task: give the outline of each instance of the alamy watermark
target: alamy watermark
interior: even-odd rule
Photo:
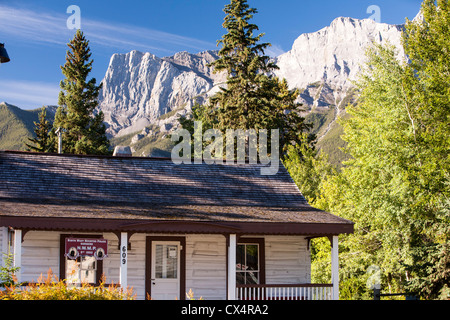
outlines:
[[[379,6],[375,5],[371,5],[367,8],[366,12],[367,14],[371,14],[371,16],[367,19],[371,19],[378,23],[381,23],[381,10]]]
[[[81,11],[79,6],[75,5],[71,5],[67,7],[66,13],[71,14],[69,17],[66,21],[66,25],[69,30],[76,29],[81,29]]]
[[[369,276],[366,282],[366,287],[369,289],[380,289],[381,287],[381,269],[379,266],[375,265],[370,265],[366,272]]]
[[[247,162],[251,164],[255,164],[260,163],[267,166],[261,167],[260,171],[261,175],[274,175],[278,172],[279,166],[279,129],[274,129],[270,130],[270,154],[268,153],[269,145],[267,129],[260,129],[258,134],[255,129],[245,130],[238,129],[238,130],[227,129],[225,133],[225,151],[226,155],[224,160],[224,138],[222,132],[216,129],[208,129],[203,133],[201,121],[194,121],[194,129],[193,146],[191,134],[187,129],[180,129],[172,134],[171,140],[175,142],[182,140],[172,148],[171,156],[173,163],[178,164],[200,164],[204,162],[207,164],[215,164],[232,163],[243,164]],[[203,149],[204,142],[211,142]],[[248,157],[245,156],[248,150]]]

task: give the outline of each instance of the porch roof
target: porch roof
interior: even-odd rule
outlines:
[[[261,164],[226,164],[222,165],[190,164],[176,165],[169,159],[129,157],[63,155],[8,151],[0,151],[0,225],[26,229],[53,230],[70,230],[158,232],[301,234],[336,234],[353,232],[353,222],[312,207],[308,204],[282,164],[277,174],[272,176],[260,175]]]

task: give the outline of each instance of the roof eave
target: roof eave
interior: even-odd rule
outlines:
[[[336,235],[353,233],[354,229],[354,223],[309,223],[287,222],[253,222],[231,221],[215,221],[211,222],[205,221],[165,220],[146,220],[132,221],[125,219],[68,218],[66,217],[41,217],[19,216],[0,216],[0,225],[16,229],[49,231],[104,232],[156,233],[185,233],[208,234],[233,234],[288,235]]]

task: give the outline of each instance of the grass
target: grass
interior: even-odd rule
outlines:
[[[28,142],[28,138],[32,138],[34,135],[34,121],[38,122],[38,115],[41,109],[29,110],[23,110],[14,106],[2,103],[0,106],[0,149],[11,150],[26,150],[27,148],[25,144]]]

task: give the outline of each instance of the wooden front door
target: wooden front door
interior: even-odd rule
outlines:
[[[170,237],[147,237],[147,247],[146,290],[149,298],[153,300],[172,300],[185,298],[185,275],[185,267],[184,238]]]

